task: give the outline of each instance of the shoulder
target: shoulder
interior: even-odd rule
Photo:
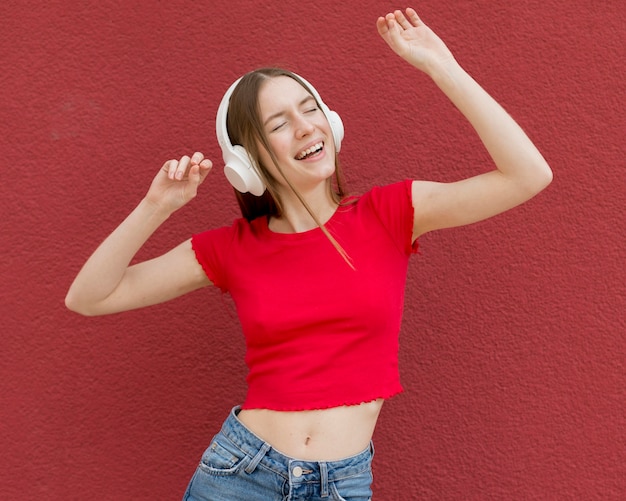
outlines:
[[[358,198],[359,203],[368,205],[377,210],[404,211],[411,208],[412,202],[412,180],[406,178],[405,180],[386,185],[373,187]]]
[[[228,242],[249,234],[254,234],[263,231],[264,222],[264,218],[259,218],[249,221],[244,218],[238,218],[233,221],[231,225],[210,229],[197,233],[192,236],[192,242],[197,242],[218,241],[222,243]]]
[[[416,248],[412,239],[414,213],[412,202],[412,180],[407,179],[399,182],[381,186],[375,186],[361,196],[348,198],[343,202],[346,208],[352,207],[353,218],[352,222],[359,228],[366,230],[369,235],[387,235],[394,241],[397,247],[407,254],[415,252]]]
[[[252,242],[261,230],[262,220],[249,221],[244,218],[240,218],[233,221],[231,225],[208,230],[192,235],[191,240],[191,245],[197,260],[201,265],[211,282],[224,291],[228,290],[228,271],[234,263],[240,263],[253,243]]]

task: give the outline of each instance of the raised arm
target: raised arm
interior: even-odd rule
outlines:
[[[71,310],[84,315],[103,315],[137,308],[163,302],[210,283],[196,260],[190,242],[186,241],[159,257],[130,266],[131,261],[137,252],[158,227],[174,212],[196,196],[198,187],[211,169],[211,162],[198,152],[191,157],[187,156],[166,162],[156,175],[145,197],[123,222],[105,239],[87,261],[71,285],[65,300],[66,306]]]
[[[538,150],[519,126],[507,113],[457,62],[442,40],[422,22],[414,10],[409,8],[405,13],[398,10],[378,19],[377,28],[380,35],[393,51],[416,68],[426,73],[466,118],[474,128],[495,164],[496,170],[455,182],[443,183],[417,180],[413,182],[412,191],[414,210],[414,238],[432,230],[469,224],[491,217],[527,201],[546,187],[552,181],[552,171]]]

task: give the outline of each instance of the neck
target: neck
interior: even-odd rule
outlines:
[[[274,231],[285,233],[295,233],[308,231],[317,227],[317,223],[297,196],[288,188],[285,193],[280,193],[283,212],[280,217],[272,217],[269,222],[270,228]],[[302,197],[318,219],[320,223],[325,224],[332,216],[337,208],[337,205],[331,195],[330,184],[325,184],[313,191],[305,193],[301,193]]]

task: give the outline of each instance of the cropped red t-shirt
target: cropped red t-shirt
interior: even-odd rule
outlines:
[[[413,212],[411,200],[411,181],[379,187],[339,207],[326,226],[351,259],[354,269],[350,267],[319,228],[300,233],[286,234],[272,232],[265,217],[252,220],[238,219],[230,226],[194,235],[191,241],[197,257],[211,282],[233,297],[245,338],[248,390],[243,409],[260,408],[286,411],[316,409],[358,404],[380,398],[387,398],[402,391],[398,369],[398,338],[402,316],[405,282],[409,255],[417,250],[417,243],[412,244]]]

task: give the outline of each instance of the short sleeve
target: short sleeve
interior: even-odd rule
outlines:
[[[381,187],[375,187],[364,196],[368,201],[375,215],[400,250],[407,255],[418,252],[418,241],[412,242],[414,215],[414,211],[412,203],[412,180],[407,180]]]
[[[191,243],[197,259],[210,281],[224,292],[228,290],[226,275],[225,271],[227,267],[226,260],[229,254],[235,232],[235,226],[209,230],[192,236]]]

